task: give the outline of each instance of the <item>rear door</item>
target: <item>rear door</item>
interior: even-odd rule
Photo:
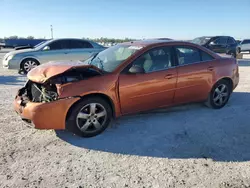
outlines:
[[[172,65],[174,64],[173,53],[173,47],[158,47],[160,48],[155,48],[148,51],[134,61],[120,74],[119,79],[119,92],[121,108],[123,114],[133,113],[135,112],[148,110],[160,107],[167,106],[172,104],[176,85],[177,75],[176,68]],[[133,66],[138,66],[142,67],[145,71],[145,73],[137,74],[132,74],[128,72],[128,69]]]
[[[81,60],[85,60],[87,59],[95,53],[99,52],[99,50],[95,48],[87,41],[75,39],[70,41],[70,53],[69,60],[76,60],[74,61]]]
[[[205,52],[197,48],[185,45],[185,46],[175,46],[178,64],[177,68],[178,75],[176,91],[174,101],[175,104],[179,104],[198,101],[202,101],[206,99],[210,90],[212,80],[213,76],[213,72],[214,68],[212,67],[212,63],[214,58]]]
[[[225,52],[228,52],[235,53],[236,51],[237,42],[231,37],[228,37],[227,46],[227,51]]]

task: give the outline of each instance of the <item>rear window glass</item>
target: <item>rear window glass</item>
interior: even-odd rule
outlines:
[[[203,51],[201,51],[201,55],[202,61],[209,61],[214,59],[212,56],[207,53]]]

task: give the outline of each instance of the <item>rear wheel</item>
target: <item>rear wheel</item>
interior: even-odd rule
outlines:
[[[39,62],[37,60],[30,58],[28,59],[26,59],[22,61],[21,66],[22,71],[26,74],[31,70],[39,65]]]
[[[104,99],[97,97],[90,97],[92,98],[88,98],[84,99],[75,105],[69,115],[66,123],[67,127],[67,129],[80,136],[85,137],[92,137],[97,135],[103,132],[108,126],[111,120],[112,116],[112,110],[110,106]]]
[[[211,91],[205,104],[209,107],[216,109],[219,109],[225,106],[229,99],[232,91],[232,88],[230,84],[227,80],[221,80],[216,83]]]

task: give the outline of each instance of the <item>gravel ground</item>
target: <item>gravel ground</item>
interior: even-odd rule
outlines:
[[[17,71],[4,70],[0,67],[0,94],[1,98],[0,113],[0,187],[105,187],[160,187],[176,187],[221,188],[250,187],[250,126],[249,122],[250,104],[250,61],[240,61],[240,83],[227,106],[220,110],[209,109],[200,104],[188,105],[167,110],[161,110],[154,112],[125,117],[115,121],[113,126],[101,135],[88,139],[79,138],[65,131],[42,131],[27,127],[14,112],[12,108],[12,102],[18,88],[23,85],[26,78],[17,74]],[[0,61],[4,54],[0,52]]]

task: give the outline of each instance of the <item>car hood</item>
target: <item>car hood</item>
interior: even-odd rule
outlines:
[[[11,55],[15,55],[23,53],[32,52],[36,50],[32,49],[21,49],[23,50],[18,50],[12,51],[7,54],[8,56]]]
[[[27,75],[28,79],[34,82],[39,83],[43,83],[45,82],[52,77],[73,69],[82,68],[86,68],[86,69],[90,68],[94,69],[98,72],[102,74],[103,72],[102,70],[92,65],[83,65],[82,61],[78,61],[74,62],[72,61],[69,61],[65,62],[49,62],[45,64],[43,64],[31,70]]]

